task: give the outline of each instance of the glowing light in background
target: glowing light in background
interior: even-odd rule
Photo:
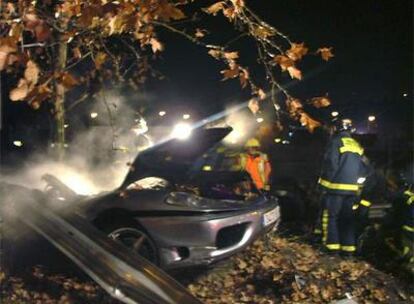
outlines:
[[[166,111],[161,111],[157,114],[162,117],[166,115]]]
[[[340,113],[336,111],[332,111],[334,112],[331,112],[331,116],[333,117],[337,117],[339,114]]]
[[[69,124],[64,124],[64,128],[68,128],[69,126]]]
[[[147,123],[144,118],[139,118],[141,119],[136,120],[136,124],[132,129],[132,130],[137,136],[145,134],[145,133],[149,131]]]
[[[190,114],[184,114],[183,117],[184,120],[187,120],[191,118]]]
[[[239,129],[233,129],[233,130],[227,137],[226,135],[225,141],[226,143],[235,144],[236,144],[241,141],[241,140],[244,136],[244,133]]]
[[[262,123],[264,120],[264,118],[260,117],[259,117],[256,119],[257,123]]]
[[[407,97],[408,95],[409,94],[405,93],[404,92],[403,97]]]
[[[376,120],[376,117],[372,115],[368,117],[368,121],[372,122]]]
[[[15,140],[14,142],[13,140],[13,145],[18,147],[22,147],[23,146],[23,142],[19,140]]]
[[[95,119],[98,115],[99,114],[95,112],[91,112],[93,113],[90,113],[90,117],[93,119]]]
[[[279,143],[283,140],[280,138],[275,138],[274,141],[275,143]]]
[[[188,139],[191,135],[192,131],[192,128],[190,124],[184,123],[179,123],[175,125],[171,134],[171,137],[176,138],[182,140]]]

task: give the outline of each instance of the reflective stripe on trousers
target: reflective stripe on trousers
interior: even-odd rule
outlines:
[[[323,236],[322,240],[325,246],[329,250],[342,250],[348,252],[353,252],[356,250],[355,243],[355,216],[352,207],[357,198],[354,196],[337,195],[328,193],[324,195],[323,202],[324,207],[322,217],[322,224]]]

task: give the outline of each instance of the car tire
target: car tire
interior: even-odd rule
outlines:
[[[120,220],[113,223],[107,225],[103,227],[103,231],[108,235],[108,237],[122,244],[150,262],[156,265],[159,265],[158,251],[157,247],[155,243],[148,234],[136,221],[132,220]]]

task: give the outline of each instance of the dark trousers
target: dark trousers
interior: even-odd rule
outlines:
[[[352,208],[358,197],[351,195],[341,195],[326,193],[322,199],[322,240],[326,249],[334,251],[341,250],[347,252],[356,252],[355,229],[355,214]]]

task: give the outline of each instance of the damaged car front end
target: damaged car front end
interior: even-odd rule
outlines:
[[[225,258],[242,250],[260,236],[277,227],[280,219],[280,212],[277,199],[263,194],[252,188],[250,178],[245,172],[235,171],[203,171],[203,160],[210,149],[231,132],[231,128],[219,128],[203,129],[193,130],[192,139],[187,141],[176,139],[169,140],[140,153],[132,164],[130,170],[121,186],[116,190],[96,196],[79,199],[77,203],[78,213],[113,239],[122,243],[133,251],[165,269],[199,265],[208,265]],[[49,179],[49,185],[54,182]]]

